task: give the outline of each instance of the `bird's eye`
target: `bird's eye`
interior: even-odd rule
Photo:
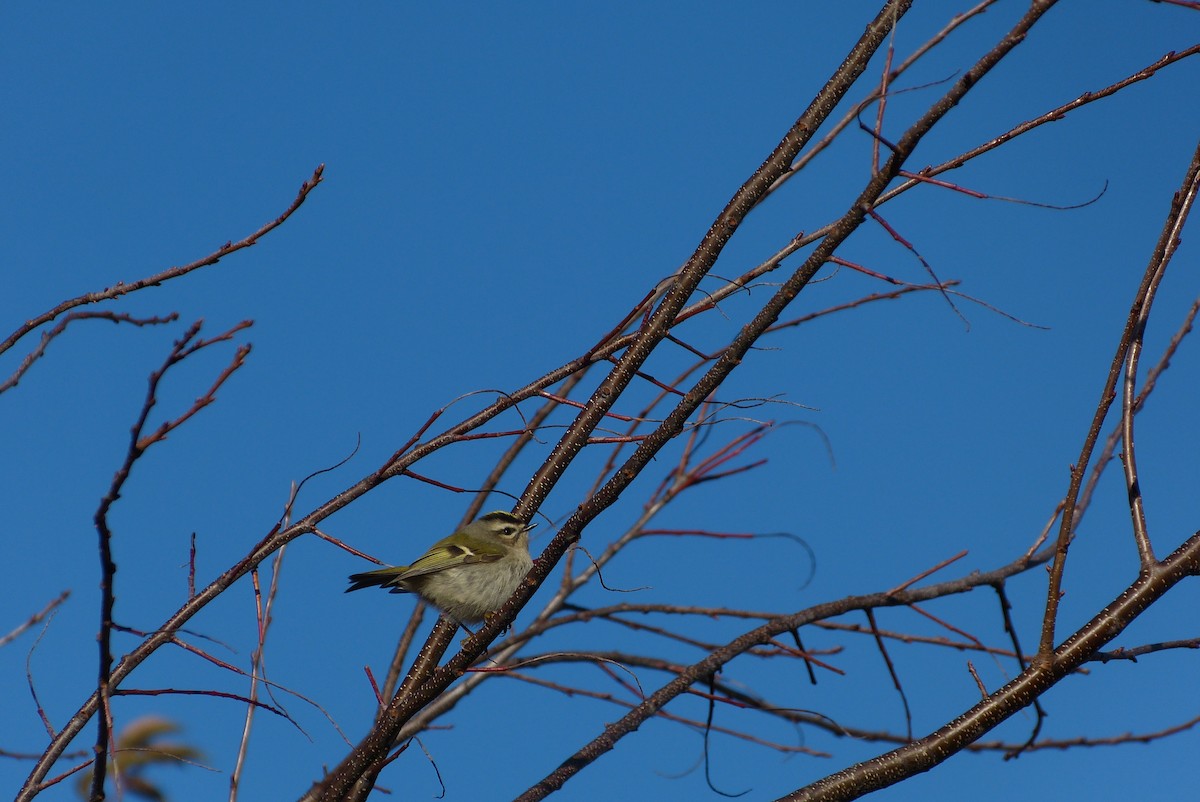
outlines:
[[[508,537],[512,536],[514,532],[514,528],[511,526],[505,526],[501,532],[502,536]]]

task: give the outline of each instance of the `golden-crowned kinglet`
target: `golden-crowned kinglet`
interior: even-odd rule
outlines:
[[[372,586],[387,588],[393,593],[414,592],[460,624],[482,621],[486,614],[501,607],[513,593],[532,566],[527,533],[536,525],[527,523],[508,512],[494,511],[481,517],[436,543],[411,565],[390,567],[351,575],[348,592]]]

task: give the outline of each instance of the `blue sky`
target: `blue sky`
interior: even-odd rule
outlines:
[[[72,591],[29,660],[47,716],[60,725],[94,683],[97,571],[93,514],[119,463],[150,374],[188,323],[201,317],[210,336],[248,318],[253,354],[217,400],[140,462],[114,511],[118,621],[153,629],[184,600],[189,535],[196,532],[198,581],[210,580],[271,529],[293,483],[360,450],[347,465],[308,483],[297,507],[303,513],[375,469],[442,405],[474,389],[513,389],[584,351],[684,260],[737,186],[761,163],[862,30],[875,4],[698,4],[417,8],[397,4],[143,5],[9,8],[4,15],[0,134],[7,184],[0,223],[6,291],[0,295],[5,333],[61,300],[197,259],[278,215],[319,163],[326,180],[288,223],[248,252],[107,307],[139,316],[180,312],[181,324],[141,329],[83,320],[57,341],[17,388],[0,396],[0,442],[9,457],[0,493],[8,556],[0,567],[3,635],[66,588]],[[970,329],[932,293],[852,311],[779,335],[750,356],[721,393],[728,398],[779,395],[803,407],[761,413],[817,425],[831,442],[835,467],[811,426],[782,427],[755,451],[768,465],[683,499],[658,525],[797,534],[814,550],[817,568],[790,542],[645,541],[605,574],[613,587],[648,587],[636,600],[783,610],[894,586],[965,548],[970,552],[946,576],[1007,563],[1027,548],[1064,492],[1127,309],[1200,129],[1200,61],[1190,59],[953,173],[952,180],[979,191],[1062,206],[1102,198],[1074,212],[1007,204],[929,188],[887,207],[886,215],[945,279],[1041,330],[962,302]],[[1064,4],[921,145],[910,167],[937,162],[1197,41],[1200,15],[1162,3]],[[346,575],[367,564],[316,540],[298,540],[287,553],[267,658],[271,678],[320,702],[353,741],[366,730],[373,704],[362,666],[381,676],[412,601],[380,594],[342,595]],[[423,739],[454,799],[511,798],[618,716],[614,708],[497,679]],[[1145,747],[1037,753],[1006,764],[995,756],[964,755],[877,797],[1008,799],[1020,793],[1180,796],[1195,734]],[[1070,679],[1046,697],[1050,738],[1156,730],[1193,715],[1196,659],[1170,652]],[[1189,341],[1172,363],[1137,430],[1150,523],[1163,554],[1196,529],[1198,359]],[[854,132],[750,217],[713,272],[733,276],[842,212],[869,170],[869,139]],[[666,722],[651,722],[567,786],[558,798],[705,798],[699,738]],[[467,498],[397,479],[327,520],[324,530],[385,561],[405,562],[455,524]],[[785,705],[816,710],[853,725],[902,729],[901,709],[877,654],[859,643],[816,685],[744,660],[728,670]],[[293,799],[346,749],[322,714],[295,700],[285,702],[307,735],[268,715],[255,722],[242,799]],[[1115,472],[1105,480],[1071,559],[1062,630],[1087,619],[1134,577],[1123,485]],[[159,697],[120,701],[117,724],[151,712],[178,719],[211,766],[156,774],[177,801],[225,795],[245,708],[231,701]],[[712,771],[717,787],[769,799],[881,750],[805,730],[802,742],[834,756],[783,758],[761,747],[715,738]],[[919,734],[936,727],[978,698],[963,656],[894,646]],[[37,751],[46,738],[24,680],[33,631],[0,650],[0,750]],[[904,78],[904,87],[942,82],[966,68],[1025,7],[1001,2]],[[192,622],[224,659],[246,666],[255,639],[251,589],[246,581]],[[1200,289],[1187,233],[1183,250],[1166,278],[1146,342],[1158,354]],[[245,689],[245,683],[187,656],[162,651],[141,668],[131,686]],[[925,281],[922,266],[879,229],[863,228],[839,254],[906,281]],[[1197,589],[1184,587],[1128,632],[1124,645],[1193,636]],[[183,411],[231,357],[229,347],[201,355],[168,376],[155,420]],[[448,483],[474,487],[489,470],[497,446],[481,442],[442,453],[417,468]],[[595,549],[624,529],[672,461],[669,454],[584,534]],[[727,341],[769,291],[764,289],[680,330],[702,349]],[[800,297],[794,316],[889,288],[845,269]],[[923,3],[900,23],[896,48],[905,55],[965,4]],[[380,782],[420,799],[440,792],[433,769],[411,749]],[[985,639],[1003,642],[993,603],[945,601],[934,610]],[[1013,582],[1024,645],[1032,648],[1043,593],[1041,572]],[[553,520],[567,516],[590,484],[600,456],[585,460],[542,509]],[[887,131],[893,134],[945,89],[936,85],[893,98]],[[553,643],[555,648],[635,648],[622,634],[593,625]],[[501,487],[515,495],[552,445],[553,429]],[[718,709],[718,722],[788,741],[795,733]],[[0,758],[0,789],[18,788],[28,764]],[[597,671],[539,675],[612,691]],[[914,615],[889,611],[880,626],[930,632]],[[1032,719],[1017,715],[997,735],[1023,740]],[[0,360],[6,377],[36,341],[30,338]],[[998,666],[975,661],[992,688],[1006,679]],[[703,717],[696,700],[678,700],[674,712]],[[651,364],[668,376],[682,357]],[[72,798],[64,783],[44,798]]]

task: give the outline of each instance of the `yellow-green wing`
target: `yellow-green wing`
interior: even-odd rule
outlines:
[[[504,553],[486,548],[488,544],[475,542],[471,539],[459,538],[459,542],[450,542],[450,537],[438,542],[398,577],[401,581],[438,572],[461,565],[496,562]]]

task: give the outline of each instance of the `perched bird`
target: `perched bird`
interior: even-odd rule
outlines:
[[[513,593],[532,566],[527,534],[537,524],[529,524],[508,512],[494,511],[481,517],[436,543],[411,565],[390,567],[351,575],[348,592],[372,586],[387,588],[393,593],[415,593],[459,623],[472,623],[484,620],[486,614],[501,607]]]

